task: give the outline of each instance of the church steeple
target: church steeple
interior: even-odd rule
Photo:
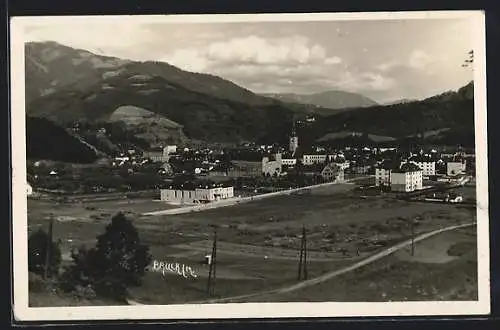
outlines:
[[[293,153],[294,155],[298,147],[298,137],[296,131],[295,121],[294,120],[292,130],[289,141],[289,151]]]

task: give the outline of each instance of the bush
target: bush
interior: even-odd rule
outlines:
[[[30,272],[29,273],[29,291],[32,292],[43,292],[45,288],[46,284],[44,280],[40,275]]]
[[[57,275],[61,261],[61,252],[58,244],[52,241],[48,244],[50,239],[47,233],[40,229],[36,232],[30,235],[28,242],[28,266],[30,272],[40,275],[44,275],[45,271],[47,248],[49,246],[49,260],[47,274],[49,276]]]
[[[96,294],[106,297],[122,299],[126,297],[128,287],[139,285],[151,260],[148,247],[140,244],[138,232],[134,225],[120,212],[112,218],[111,222],[106,228],[105,232],[97,237],[97,243],[95,247],[88,250],[83,247],[73,253],[74,264],[66,271],[63,277],[63,289],[91,288]]]

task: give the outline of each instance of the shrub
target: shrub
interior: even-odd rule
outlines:
[[[64,273],[63,282],[64,288],[74,290],[79,287],[90,288],[97,294],[102,296],[121,299],[126,297],[128,287],[139,285],[151,260],[148,247],[140,243],[138,232],[134,225],[120,212],[112,218],[111,222],[106,228],[105,232],[97,237],[97,243],[95,247],[90,249],[81,248],[73,254],[74,264]]]
[[[47,233],[40,229],[36,232],[30,235],[28,242],[28,268],[30,272],[40,275],[44,275],[46,266],[47,247],[49,247],[49,255],[47,275],[50,276],[57,275],[61,261],[61,252],[59,246],[56,242],[51,241]]]

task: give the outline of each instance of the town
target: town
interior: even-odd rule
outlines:
[[[450,148],[432,146],[425,149],[414,145],[407,148],[371,146],[346,146],[342,148],[315,145],[304,148],[300,146],[297,134],[292,129],[287,146],[245,144],[231,148],[197,148],[163,144],[159,144],[142,151],[136,148],[129,148],[111,158],[99,160],[98,165],[78,168],[41,161],[32,162],[28,167],[28,195],[33,197],[42,193],[80,194],[155,191],[156,199],[175,205],[185,205],[216,202],[220,200],[286,190],[332,182],[340,183],[359,177],[373,178],[365,181],[363,188],[374,188],[384,191],[408,193],[418,191],[423,192],[432,187],[464,183],[474,177],[475,159],[474,152],[460,147]]]

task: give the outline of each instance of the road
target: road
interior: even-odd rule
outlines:
[[[412,244],[412,240],[410,239],[386,249],[352,265],[339,270],[332,271],[312,279],[303,281],[299,283],[281,288],[249,294],[231,297],[194,302],[198,304],[204,304],[223,303],[236,302],[251,298],[256,298],[271,295],[277,295],[292,292],[324,282],[372,263],[392,254]],[[477,223],[474,222],[451,226],[429,232],[415,237],[414,241],[415,243],[429,238],[436,235],[449,231],[467,227],[473,226]],[[129,305],[141,305],[139,302],[132,300],[128,300]]]
[[[331,182],[315,185],[269,193],[248,197],[243,197],[239,198],[237,197],[207,204],[183,207],[143,213],[142,216],[151,216],[168,215],[181,214],[193,212],[199,212],[217,208],[235,205],[242,203],[269,198],[281,195],[290,195],[290,194],[302,191],[306,191],[310,189],[314,189],[339,184],[352,184],[354,181],[368,178],[371,176],[365,176],[346,180],[340,183],[335,182]]]

